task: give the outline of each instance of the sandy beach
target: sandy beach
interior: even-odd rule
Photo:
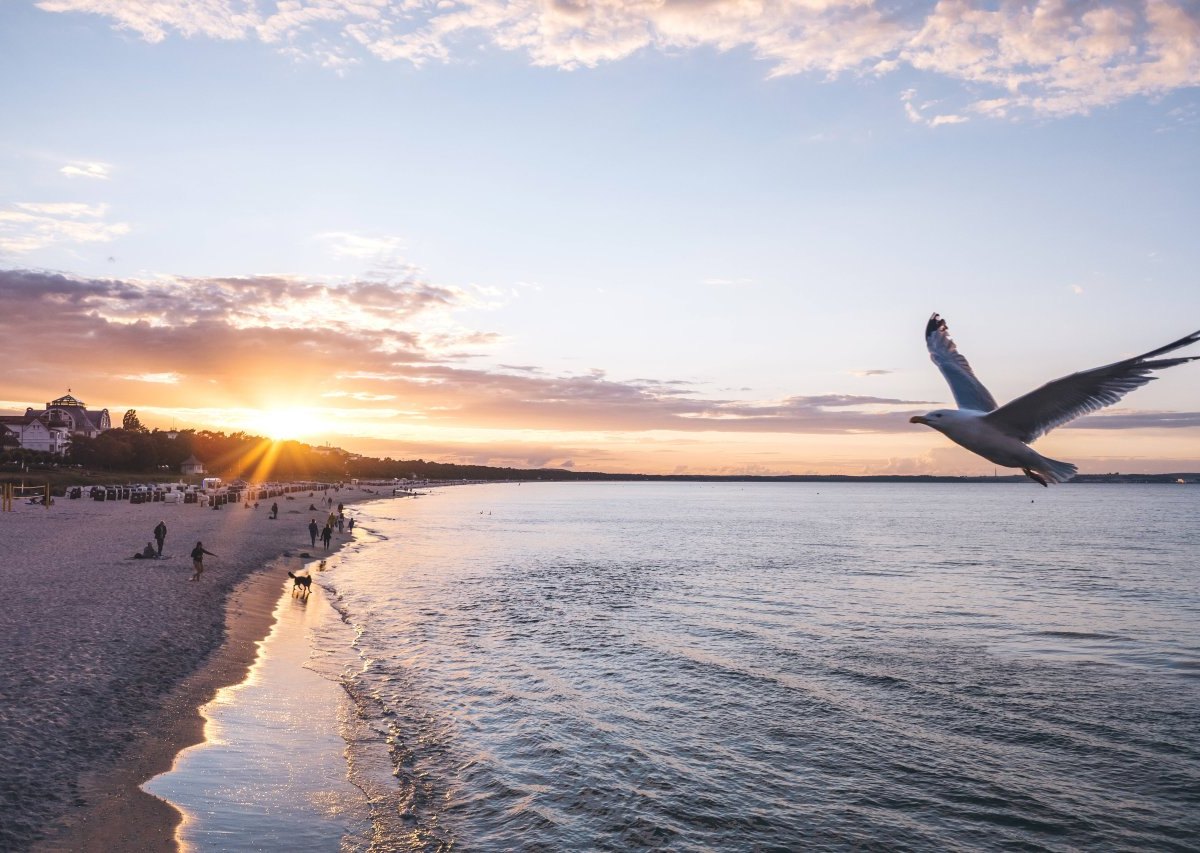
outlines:
[[[178,811],[137,788],[146,779],[169,768],[179,750],[203,739],[203,722],[197,709],[221,687],[240,681],[253,661],[257,642],[267,635],[285,571],[325,554],[319,538],[314,549],[306,528],[323,493],[300,492],[291,499],[278,498],[279,519],[269,519],[270,500],[251,510],[237,505],[214,510],[195,505],[58,499],[51,509],[24,504],[0,516],[0,580],[6,593],[0,624],[5,663],[0,670],[0,848],[8,850],[174,850]],[[168,527],[163,559],[130,560],[152,538],[152,528],[162,519]],[[206,557],[203,578],[192,584],[190,551],[198,539],[217,557]],[[380,497],[379,490],[350,488],[328,492],[335,505]],[[335,531],[331,553],[351,538]]]

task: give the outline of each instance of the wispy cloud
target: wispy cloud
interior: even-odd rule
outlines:
[[[416,417],[433,426],[477,429],[729,432],[886,432],[907,429],[905,416],[926,403],[881,396],[823,395],[752,401],[707,397],[689,383],[669,378],[612,379],[601,369],[577,375],[550,375],[531,366],[471,367],[461,355],[466,347],[489,345],[495,335],[487,330],[427,331],[433,318],[470,304],[458,290],[419,280],[323,282],[280,276],[135,280],[78,278],[27,270],[0,271],[0,337],[15,351],[38,349],[39,359],[20,368],[21,381],[60,385],[62,375],[87,376],[92,384],[134,380],[152,385],[161,405],[220,404],[221,400],[266,401],[287,393],[311,400],[333,392],[341,405],[397,423]],[[154,370],[145,369],[146,353],[153,353]]]
[[[800,393],[779,399],[742,399],[669,377],[613,378],[600,369],[559,376],[530,365],[486,366],[462,354],[473,347],[487,350],[495,336],[488,329],[455,328],[443,318],[472,304],[461,290],[420,279],[329,282],[286,276],[131,279],[80,278],[31,270],[0,270],[0,338],[12,352],[38,352],[37,359],[15,362],[5,374],[6,396],[39,400],[66,378],[117,405],[215,413],[247,411],[260,406],[321,405],[329,420],[353,425],[356,432],[388,437],[419,425],[431,434],[467,431],[498,434],[623,435],[645,439],[655,433],[841,435],[912,433],[907,417],[928,409],[930,402],[883,395]],[[1077,426],[1091,429],[1200,428],[1200,412],[1117,412],[1081,420]],[[596,457],[565,445],[546,459],[589,464]],[[888,371],[873,368],[859,373],[876,376]]]
[[[80,177],[101,180],[109,180],[112,167],[106,163],[91,161],[71,161],[59,170],[64,176],[72,178]]]
[[[937,105],[938,101],[929,101],[918,104],[916,100],[916,89],[908,89],[901,93],[901,100],[904,106],[906,116],[911,122],[931,127],[964,123],[968,121],[967,117],[955,114],[937,114],[930,116],[926,114],[928,110]]]
[[[1122,411],[1092,415],[1070,423],[1072,428],[1109,430],[1120,429],[1187,429],[1200,427],[1200,412],[1179,412],[1135,411]]]
[[[348,257],[373,260],[383,258],[391,259],[399,256],[405,247],[401,238],[394,236],[374,236],[358,234],[350,232],[325,232],[315,236],[335,255],[341,257]]]
[[[531,3],[482,0],[389,3],[384,0],[304,0],[260,6],[239,0],[163,0],[153,3],[130,3],[117,0],[40,0],[43,11],[96,13],[154,43],[173,33],[221,39],[257,39],[290,54],[340,69],[366,56],[421,65],[467,55],[482,42],[525,55],[534,66],[573,69],[619,61],[646,49],[670,53],[691,49],[748,50],[769,67],[768,75],[816,74],[831,77],[846,73],[884,75],[904,66],[930,72],[961,83],[968,110],[987,116],[1076,114],[1136,96],[1153,96],[1200,84],[1200,7],[1189,0],[1003,0],[941,0],[935,4],[898,4],[885,0],[708,0],[694,3],[611,0]],[[930,127],[961,122],[967,118],[958,110],[920,119]]]
[[[130,225],[122,222],[105,222],[108,210],[107,205],[66,202],[43,203],[33,202],[21,202],[8,205],[7,209],[0,209],[0,253],[23,254],[60,243],[83,243],[108,242],[130,232]]]
[[[135,381],[156,384],[179,384],[182,378],[181,374],[175,373],[143,373],[139,374],[129,374],[121,375],[119,378]]]

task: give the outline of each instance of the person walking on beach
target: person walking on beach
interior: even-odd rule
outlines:
[[[164,521],[160,520],[153,530],[153,534],[157,544],[157,556],[161,557],[167,532],[167,527]]]
[[[271,509],[270,519],[277,519],[278,510],[278,506],[277,502],[273,502]]]
[[[337,525],[339,534],[340,533],[344,532],[345,517],[341,511],[339,511],[337,519]]]
[[[310,537],[312,546],[315,547],[315,543],[319,532],[319,528],[314,518],[310,522],[308,529],[310,533]]]
[[[194,573],[190,580],[195,581],[199,580],[204,570],[203,561],[203,557],[206,553],[211,556],[217,556],[212,552],[207,551],[203,546],[201,541],[197,541],[195,548],[191,552],[191,556],[193,560]]]
[[[321,536],[325,550],[329,551],[332,535],[332,528],[328,523],[322,530]]]

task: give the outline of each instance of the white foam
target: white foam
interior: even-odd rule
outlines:
[[[171,770],[148,781],[143,789],[174,804],[186,816],[178,834],[185,850],[330,851],[365,849],[369,826],[363,794],[346,780],[345,743],[339,735],[341,718],[352,707],[341,686],[304,667],[310,653],[309,634],[326,620],[338,618],[317,587],[306,600],[291,596],[290,580],[275,610],[276,623],[259,648],[258,657],[243,683],[222,689],[201,711],[206,720],[206,741],[181,752]]]

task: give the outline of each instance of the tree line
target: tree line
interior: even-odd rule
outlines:
[[[317,480],[334,481],[349,479],[518,480],[630,479],[626,476],[576,472],[563,469],[520,469],[385,458],[362,457],[336,448],[316,447],[297,441],[276,441],[241,431],[231,433],[209,430],[150,430],[143,425],[134,408],[125,412],[120,426],[94,436],[74,435],[65,456],[57,457],[13,448],[0,453],[0,462],[17,463],[24,467],[78,466],[89,470],[137,475],[179,475],[181,464],[193,455],[204,464],[206,472],[229,480],[239,478],[255,481]]]

